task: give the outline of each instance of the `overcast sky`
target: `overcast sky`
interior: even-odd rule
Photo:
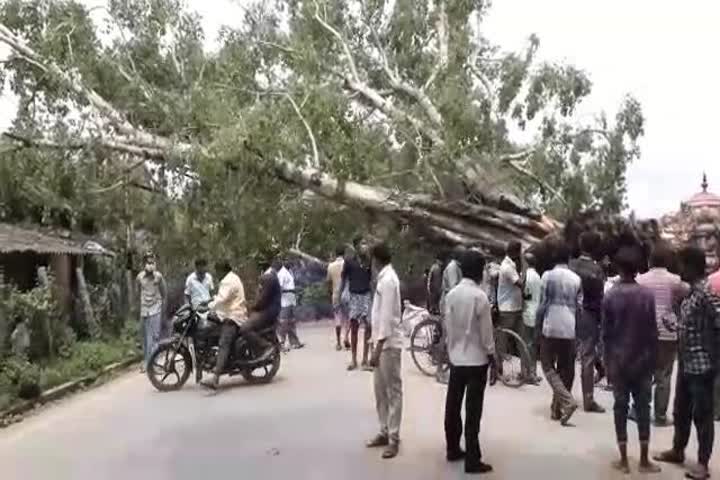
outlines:
[[[593,82],[593,94],[579,111],[579,115],[590,115],[604,110],[612,116],[625,93],[631,93],[641,101],[646,119],[646,134],[642,141],[642,158],[629,169],[628,184],[630,208],[642,217],[655,216],[677,209],[679,202],[699,190],[703,170],[707,172],[711,189],[720,194],[720,162],[715,135],[720,136],[716,115],[720,112],[720,63],[716,52],[720,42],[720,3],[712,0],[688,0],[681,2],[666,0],[494,0],[490,15],[483,27],[492,40],[507,49],[522,49],[530,32],[540,36],[540,57],[549,60],[565,60],[587,71]],[[218,28],[225,23],[236,24],[242,17],[242,9],[230,0],[189,0],[190,5],[205,17],[209,39],[213,39]],[[0,128],[6,128],[13,101],[3,97],[0,101]],[[89,5],[105,4],[104,0],[86,0]]]

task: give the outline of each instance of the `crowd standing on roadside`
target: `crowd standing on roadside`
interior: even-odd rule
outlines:
[[[539,275],[535,253],[523,251],[519,242],[510,242],[499,264],[476,249],[455,249],[449,254],[438,254],[426,274],[427,312],[442,317],[447,370],[438,365],[438,380],[448,384],[445,405],[445,454],[448,462],[464,461],[466,473],[485,473],[493,470],[483,459],[479,438],[486,386],[500,366],[498,360],[510,347],[493,335],[496,325],[515,331],[523,338],[530,352],[530,364],[521,366],[525,383],[538,385],[536,357],[552,392],[548,417],[566,427],[579,406],[572,394],[576,357],[579,357],[583,411],[600,414],[606,411],[594,398],[594,385],[604,374],[614,397],[613,416],[619,457],[612,465],[621,472],[629,473],[627,420],[637,420],[640,449],[639,472],[658,473],[661,468],[650,460],[650,426],[675,427],[671,448],[653,456],[657,462],[683,464],[693,422],[697,430],[698,464],[686,470],[688,479],[706,479],[714,440],[714,420],[720,419],[720,380],[720,271],[706,277],[704,251],[689,246],[676,253],[665,243],[655,245],[645,266],[639,249],[627,245],[600,262],[601,235],[588,231],[579,236],[579,253],[573,259],[570,246],[559,240],[550,246],[552,268]],[[399,454],[403,400],[402,363],[403,338],[400,281],[392,263],[392,252],[384,242],[372,246],[358,237],[350,248],[338,247],[326,275],[333,308],[336,350],[350,349],[351,359],[348,370],[356,370],[360,327],[364,327],[361,366],[372,373],[379,426],[378,433],[366,446],[382,448],[382,458],[391,459]],[[241,333],[261,351],[267,347],[255,332],[257,326],[277,320],[280,343],[300,348],[294,312],[297,302],[294,278],[289,266],[276,257],[261,276],[258,299],[253,306],[247,303],[242,282],[227,261],[216,266],[220,277],[218,292],[213,298],[214,280],[201,258],[185,282],[185,298],[193,308],[208,302],[224,319],[215,377],[207,385],[216,389],[231,342]],[[142,271],[137,276],[145,369],[160,336],[167,289],[152,254],[146,254]],[[668,414],[674,363],[678,364],[672,421]],[[669,271],[676,257],[681,275]],[[464,427],[461,411],[465,399]]]

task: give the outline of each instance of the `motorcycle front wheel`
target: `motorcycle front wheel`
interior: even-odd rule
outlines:
[[[179,390],[188,380],[192,370],[192,360],[189,351],[183,346],[178,347],[171,343],[159,345],[151,357],[147,371],[147,376],[151,383],[158,391],[165,392]]]
[[[269,362],[262,366],[248,368],[242,371],[241,374],[248,383],[255,384],[263,384],[271,382],[279,370],[281,361],[281,353],[279,347],[275,346],[273,355]]]

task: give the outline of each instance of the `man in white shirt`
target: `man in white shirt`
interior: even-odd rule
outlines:
[[[336,348],[337,352],[342,350],[342,345],[341,341],[343,329],[345,330],[345,344],[346,348],[350,348],[349,335],[350,332],[347,305],[344,305],[342,299],[342,275],[344,264],[345,247],[341,245],[336,248],[336,258],[328,265],[326,278],[331,294],[334,318],[335,320]]]
[[[492,471],[492,466],[482,462],[479,440],[479,433],[489,366],[493,362],[495,351],[491,307],[487,296],[480,285],[483,275],[485,260],[480,252],[471,250],[464,253],[461,264],[463,275],[461,282],[448,293],[445,303],[446,340],[451,368],[446,400],[445,413],[446,453],[448,461],[457,461],[465,459],[465,473],[484,473]],[[465,444],[467,451],[463,452],[460,447],[460,439],[463,429],[461,417],[462,402],[466,392]]]
[[[391,252],[385,244],[378,244],[372,248],[371,253],[374,269],[378,272],[371,314],[373,343],[375,345],[370,363],[374,370],[374,386],[376,405],[380,426],[380,433],[367,443],[367,447],[386,447],[381,457],[387,459],[397,456],[399,448],[399,439],[403,399],[401,369],[401,356],[403,344],[401,313],[401,300],[399,279],[391,264]]]
[[[571,393],[575,374],[575,359],[576,353],[575,338],[576,318],[582,313],[583,293],[580,277],[569,269],[570,251],[566,244],[558,242],[553,248],[555,268],[542,274],[541,300],[537,312],[537,327],[541,333],[540,344],[540,360],[544,374],[553,391],[553,397],[551,405],[551,419],[560,421],[563,426],[567,425],[578,406]]]
[[[298,338],[297,331],[295,313],[295,308],[297,303],[295,291],[295,283],[294,278],[286,263],[279,259],[273,262],[273,263],[272,269],[276,271],[279,282],[282,290],[281,301],[280,322],[279,335],[281,347],[285,349],[285,343],[289,338],[289,347],[296,349],[304,347]]]
[[[459,284],[462,279],[462,272],[460,262],[461,257],[464,255],[465,249],[462,247],[455,247],[451,253],[449,262],[442,272],[441,291],[441,296],[439,304],[440,312],[444,312],[444,304],[446,296],[455,286]],[[438,383],[447,384],[449,380],[449,371],[445,362],[438,362],[435,376]]]
[[[506,254],[500,266],[497,288],[497,307],[499,315],[498,326],[521,334],[523,305],[522,278],[520,274],[522,267],[521,261],[522,247],[518,241],[510,241],[506,247]],[[503,335],[498,337],[498,355],[502,357],[508,352],[508,336]],[[498,362],[498,374],[502,375],[502,362]]]
[[[532,254],[528,252],[525,256],[527,267],[525,274],[523,293],[524,302],[523,307],[523,315],[522,336],[527,346],[530,359],[529,371],[525,373],[527,383],[538,385],[540,380],[537,375],[536,361],[537,353],[537,347],[535,330],[537,309],[539,305],[541,292],[541,279],[536,269],[536,257]]]
[[[457,285],[462,279],[462,273],[459,260],[464,251],[461,247],[456,247],[451,253],[449,262],[444,269],[442,275],[441,287],[440,312],[444,311],[444,300],[449,291]]]
[[[185,287],[185,295],[188,302],[193,309],[197,309],[200,304],[211,301],[211,297],[210,293],[214,288],[213,278],[211,274],[207,272],[207,260],[200,258],[195,261],[195,270],[187,277]]]

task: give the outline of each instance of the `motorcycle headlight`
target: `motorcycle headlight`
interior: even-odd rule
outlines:
[[[181,331],[184,329],[186,322],[186,317],[180,317],[176,315],[176,316],[173,317],[172,322],[173,327],[174,331]]]

